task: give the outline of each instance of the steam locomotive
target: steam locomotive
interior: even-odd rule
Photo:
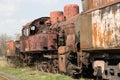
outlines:
[[[50,72],[57,73],[59,72],[67,74],[74,77],[79,77],[81,76],[90,78],[90,77],[99,79],[100,80],[104,79],[115,80],[119,80],[120,78],[120,34],[119,36],[120,30],[120,0],[82,0],[82,2],[83,12],[79,14],[79,6],[75,4],[70,4],[65,6],[64,8],[64,12],[60,11],[54,11],[50,13],[50,17],[43,17],[33,20],[35,21],[30,22],[23,26],[22,31],[22,35],[20,38],[20,57],[26,65],[35,65],[37,69],[38,69],[45,72]]]

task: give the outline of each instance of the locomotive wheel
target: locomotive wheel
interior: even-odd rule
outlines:
[[[46,62],[42,62],[39,67],[39,70],[43,72],[51,72],[51,65],[50,64]]]
[[[52,67],[52,72],[54,73],[58,73],[58,68],[54,67]]]
[[[36,70],[40,71],[40,63],[38,62],[36,62],[35,65]]]
[[[53,62],[52,71],[54,73],[58,73],[59,72],[58,65],[58,60],[54,60]]]
[[[66,68],[67,72],[68,75],[74,77],[75,70],[73,68],[73,64],[72,63],[68,61],[67,64]]]
[[[97,67],[97,80],[102,80],[102,72],[101,67]]]

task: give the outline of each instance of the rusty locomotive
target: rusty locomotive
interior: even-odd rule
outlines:
[[[15,59],[18,59],[19,55],[20,50],[19,52],[20,48],[19,40],[13,41],[15,40],[10,40],[12,41],[7,41],[6,44],[6,51],[5,55],[7,59],[8,62],[13,63],[14,63]]]
[[[50,13],[50,17],[43,17],[33,20],[35,21],[30,22],[23,26],[22,33],[22,35],[20,39],[20,58],[28,65],[35,65],[37,69],[47,72],[51,72],[55,73],[60,72],[65,73],[71,76],[77,77],[78,76],[84,76],[97,78],[101,80],[101,79],[118,80],[120,79],[120,40],[119,42],[120,34],[119,36],[120,30],[120,0],[82,0],[83,12],[79,14],[79,6],[75,4],[66,5],[64,8],[64,12],[60,11],[54,11]]]

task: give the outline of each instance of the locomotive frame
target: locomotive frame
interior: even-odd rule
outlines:
[[[20,57],[23,61],[25,64],[30,66],[32,65],[36,66],[36,68],[42,71],[49,72],[58,73],[58,72],[67,74],[75,78],[77,78],[81,76],[90,78],[94,78],[99,80],[106,79],[113,80],[111,79],[119,80],[120,78],[120,35],[119,37],[120,29],[120,0],[82,0],[83,12],[79,14],[78,11],[78,6],[73,4],[69,5],[66,6],[65,9],[64,13],[66,13],[66,17],[61,11],[56,11],[51,13],[52,17],[42,17],[35,20],[23,26],[22,33],[22,35],[20,39]],[[71,9],[71,11],[77,11],[73,13],[69,13]],[[70,9],[68,12],[65,10]],[[52,20],[52,22],[49,21]]]

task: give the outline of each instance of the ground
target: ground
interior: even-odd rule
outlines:
[[[19,68],[21,67],[16,67],[9,63],[8,63],[6,59],[0,59],[0,76],[3,75],[6,77],[8,77],[13,78],[10,80],[74,80],[72,78],[64,75],[58,74],[53,74],[49,73],[41,72],[37,70],[34,69],[36,68],[23,67]],[[7,79],[2,79],[2,77],[0,77],[0,80],[5,80]],[[79,79],[82,80],[90,80],[88,79]]]
[[[54,74],[42,72],[38,71],[33,68],[26,67],[22,68],[18,68],[13,66],[13,65],[7,63],[6,60],[2,60],[1,58],[0,63],[0,72],[5,73],[6,75],[6,73],[10,75],[11,76],[13,76],[19,79],[24,80],[73,80],[73,79],[67,76],[65,76],[58,74]],[[6,76],[5,74],[4,76]],[[16,78],[15,80],[17,80]]]

